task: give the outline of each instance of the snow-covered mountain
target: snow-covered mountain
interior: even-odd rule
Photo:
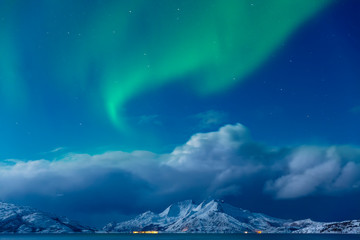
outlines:
[[[4,203],[0,202],[0,233],[63,233],[86,232],[90,233],[96,231],[92,228],[83,226],[79,224],[64,217],[59,217],[52,214],[41,212],[29,207],[19,206],[12,204]]]
[[[309,219],[296,221],[275,218],[259,213],[254,213],[230,205],[219,200],[209,199],[196,206],[193,201],[189,200],[172,204],[162,212],[158,214],[148,211],[139,215],[133,219],[119,223],[109,223],[102,229],[106,232],[125,232],[155,230],[172,233],[178,232],[197,233],[223,233],[254,232],[261,231],[264,233],[355,233],[360,234],[360,220],[326,223],[313,221]],[[0,203],[0,233],[72,233],[76,232],[83,233],[88,233],[95,232],[94,228],[84,226],[65,217],[59,217],[55,215],[38,211],[33,208],[13,205],[15,204]]]
[[[320,222],[315,222],[309,219],[305,219],[307,220],[294,221],[296,222],[291,223],[292,227],[296,229],[293,233],[337,233],[356,234],[360,234],[360,220],[354,220],[338,222],[332,222],[328,223]]]
[[[315,222],[309,219],[297,221],[279,219],[259,213],[253,213],[233,206],[218,200],[209,199],[196,206],[193,201],[189,200],[172,204],[162,212],[158,214],[148,211],[139,215],[133,219],[119,223],[109,223],[102,229],[106,232],[125,232],[140,231],[155,230],[174,233],[180,232],[195,233],[221,233],[254,232],[260,231],[264,233],[360,233],[360,221],[356,220],[335,223],[327,223]]]

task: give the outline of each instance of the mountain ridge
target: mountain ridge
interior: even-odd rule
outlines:
[[[104,226],[103,231],[112,233],[121,232],[144,231],[152,230],[170,233],[178,233],[182,232],[189,233],[242,233],[246,232],[261,233],[327,233],[360,233],[360,220],[351,220],[339,222],[317,222],[310,219],[300,220],[295,221],[277,218],[260,213],[253,213],[247,210],[230,205],[221,200],[208,199],[197,205],[191,200],[187,200],[172,204],[159,214],[149,211],[139,215],[132,219],[118,223],[114,222]]]
[[[360,234],[360,220],[350,220],[338,222],[318,222],[307,219],[294,221],[272,217],[261,213],[253,213],[247,210],[233,206],[221,200],[212,199],[204,201],[200,204],[196,204],[191,200],[174,203],[158,214],[148,210],[132,219],[118,223],[114,222],[107,224],[101,232],[94,228],[82,225],[65,217],[61,217],[54,214],[42,212],[30,207],[22,206],[0,202],[0,234],[19,233],[119,233],[127,233],[135,231],[156,231],[168,233],[257,233],[296,233],[300,234],[317,233],[343,233]]]
[[[92,233],[96,231],[95,228],[84,226],[77,222],[69,219],[68,218],[55,215],[56,214],[42,212],[30,207],[24,206],[20,206],[13,204],[8,203],[0,202],[0,233],[4,234],[9,233],[19,233],[23,234],[28,233]]]

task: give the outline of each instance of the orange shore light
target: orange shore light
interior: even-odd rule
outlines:
[[[133,231],[133,234],[158,234],[158,231]]]

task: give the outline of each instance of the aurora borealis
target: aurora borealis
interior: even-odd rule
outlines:
[[[121,118],[127,102],[149,89],[155,89],[167,83],[177,81],[187,76],[197,76],[187,81],[186,85],[192,88],[199,94],[207,94],[222,91],[241,81],[262,63],[303,23],[331,2],[330,0],[308,1],[293,1],[281,0],[270,3],[259,1],[215,1],[158,1],[154,4],[146,1],[122,2],[110,2],[104,6],[95,6],[101,2],[94,2],[92,8],[88,10],[83,20],[74,16],[81,13],[82,5],[71,14],[58,15],[62,8],[69,8],[71,4],[65,1],[53,3],[45,2],[36,7],[29,4],[22,5],[39,9],[46,8],[34,23],[31,38],[42,42],[40,46],[32,45],[31,48],[46,48],[46,53],[38,63],[49,67],[49,81],[59,85],[65,89],[88,88],[92,79],[99,88],[94,101],[100,101],[114,125],[125,131],[127,127]],[[26,18],[17,14],[24,9],[14,3],[8,3],[3,10],[6,15],[3,19],[3,55],[1,63],[3,76],[1,82],[8,101],[27,90],[28,79],[20,74],[22,62],[19,57],[24,53],[15,52],[19,43],[10,40],[27,34],[28,29],[22,27]],[[21,28],[18,32],[8,29],[11,24]],[[12,102],[20,101],[17,96]],[[96,77],[88,77],[91,73]]]
[[[341,220],[355,217],[352,209],[328,213],[321,207],[324,200],[330,208],[351,197],[349,206],[356,210],[355,203],[359,199],[360,169],[360,128],[355,127],[360,120],[359,45],[360,33],[357,26],[360,3],[355,0],[180,0],[128,1],[106,0],[48,0],[35,1],[15,0],[0,0],[0,200],[59,210],[76,218],[89,218],[135,214],[137,210],[159,209],[171,202],[191,198],[199,200],[209,195],[227,198],[234,205],[271,214],[273,210],[282,212],[271,215],[288,218],[323,216],[317,220]],[[305,209],[310,203],[318,207],[318,214]],[[95,195],[102,195],[102,199],[82,202]],[[121,199],[125,191],[133,201]],[[32,187],[44,183],[40,189]],[[142,194],[131,189],[142,189]],[[318,178],[310,177],[315,172]]]

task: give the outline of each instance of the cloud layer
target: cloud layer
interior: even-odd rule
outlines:
[[[335,196],[347,193],[360,193],[360,148],[356,146],[303,146],[288,148],[276,148],[264,146],[252,140],[247,129],[240,124],[222,126],[218,131],[193,135],[185,144],[177,147],[169,154],[160,154],[144,151],[125,152],[116,151],[95,155],[71,153],[61,159],[51,160],[44,159],[27,161],[13,160],[3,161],[0,166],[0,199],[6,201],[19,199],[46,202],[50,199],[53,204],[86,212],[120,212],[124,214],[131,214],[140,210],[161,208],[169,202],[186,198],[201,199],[209,195],[217,197],[235,196],[245,198],[261,195],[278,199],[293,199],[311,196]],[[248,194],[250,188],[253,195]]]

